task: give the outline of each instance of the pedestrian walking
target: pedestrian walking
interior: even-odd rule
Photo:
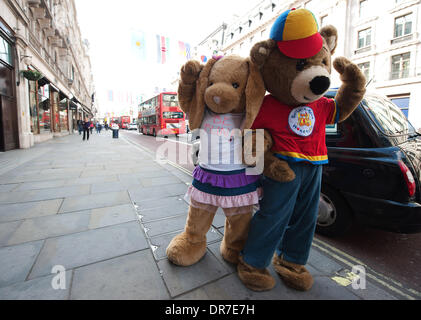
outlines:
[[[91,123],[87,118],[86,118],[83,124],[83,142],[85,139],[85,137],[88,141],[89,139],[89,134]]]
[[[91,120],[89,128],[91,135],[93,132],[94,125],[92,121]]]
[[[105,122],[104,126],[106,131],[108,131],[109,127],[107,122]]]
[[[77,125],[79,134],[80,136],[83,130],[83,121],[81,120],[77,120]]]

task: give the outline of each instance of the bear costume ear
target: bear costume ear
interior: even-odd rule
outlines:
[[[196,83],[196,102],[194,106],[190,109],[189,118],[189,125],[192,130],[200,127],[203,120],[205,105],[204,97],[206,88],[208,87],[210,71],[217,60],[212,58],[207,63],[202,69],[200,73],[199,77]]]
[[[251,61],[259,68],[263,67],[270,54],[276,46],[276,42],[274,40],[270,39],[268,40],[259,42],[255,44],[252,48],[250,52]]]
[[[323,27],[320,31],[320,33],[326,42],[327,45],[331,53],[331,55],[333,55],[337,46],[338,38],[338,34],[337,30],[334,26],[330,25]]]
[[[249,71],[247,82],[245,90],[246,104],[246,116],[243,124],[241,129],[249,129],[252,125],[260,110],[266,91],[264,84],[263,79],[257,65],[250,60],[252,59],[247,59]]]

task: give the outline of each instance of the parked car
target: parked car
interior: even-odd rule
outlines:
[[[136,123],[129,123],[127,126],[127,130],[137,130],[138,128]]]
[[[401,110],[388,99],[373,93],[367,93],[355,112],[345,121],[335,126],[328,126],[326,130],[326,141],[328,149],[329,164],[324,166],[323,171],[322,187],[316,232],[329,236],[336,236],[345,233],[355,221],[373,227],[394,232],[407,233],[421,232],[421,136],[407,120]],[[327,93],[327,97],[334,97],[336,90]]]
[[[358,107],[346,121],[326,128],[326,140],[328,151],[329,163],[323,166],[323,176],[318,218],[316,232],[328,236],[338,236],[347,232],[354,222],[389,231],[403,233],[414,233],[421,232],[421,136],[407,120],[401,110],[388,99],[373,93],[367,93]],[[200,143],[197,139],[193,142],[192,155],[193,163],[197,166]],[[334,97],[336,93],[336,88],[326,93],[326,97]]]

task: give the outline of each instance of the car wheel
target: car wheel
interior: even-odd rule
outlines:
[[[354,219],[350,208],[342,196],[336,191],[326,185],[322,185],[321,195],[320,193],[319,211],[316,228],[316,232],[325,236],[334,237],[344,235],[350,229],[354,222]]]

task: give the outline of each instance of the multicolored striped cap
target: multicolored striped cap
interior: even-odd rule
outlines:
[[[299,59],[305,59],[315,55],[320,51],[323,45],[323,41],[322,37],[318,31],[318,24],[312,12],[306,9],[293,9],[283,12],[276,20],[271,28],[270,39],[277,41],[278,49],[284,54],[289,57]]]

